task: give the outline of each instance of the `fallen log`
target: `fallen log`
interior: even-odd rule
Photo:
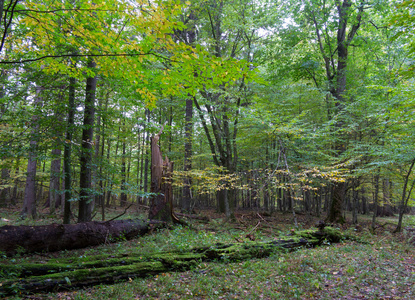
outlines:
[[[125,254],[119,254],[110,258],[104,255],[90,256],[86,262],[77,257],[66,259],[60,259],[58,263],[54,258],[47,262],[38,263],[4,264],[0,265],[0,278],[2,282],[0,286],[0,296],[54,291],[114,282],[174,271],[182,271],[191,269],[202,261],[237,261],[268,256],[281,249],[295,250],[301,247],[311,247],[319,245],[325,241],[332,243],[340,241],[342,237],[340,231],[327,227],[320,231],[312,230],[296,232],[292,235],[268,242],[250,242],[230,244],[219,244],[209,247],[193,248],[186,253],[174,252],[167,252],[148,254],[144,255],[137,252]]]
[[[137,236],[142,236],[157,225],[159,227],[164,226],[165,222],[144,220],[112,220],[114,221],[100,222],[95,221],[75,224],[56,224],[36,226],[14,226],[8,225],[0,227],[0,252],[4,253],[9,256],[19,253],[27,253],[57,251],[83,248],[113,242],[122,239],[131,239]]]

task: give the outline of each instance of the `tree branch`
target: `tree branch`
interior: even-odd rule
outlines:
[[[51,55],[47,55],[36,58],[11,61],[0,61],[0,64],[18,64],[38,61],[43,60],[49,58],[55,58],[76,57],[130,57],[139,56],[152,55],[162,59],[167,60],[174,62],[179,62],[163,56],[159,54],[157,54],[153,52],[146,52],[144,53],[134,53],[128,54],[130,53],[112,54],[73,54]]]

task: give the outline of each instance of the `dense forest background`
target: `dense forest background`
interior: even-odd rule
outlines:
[[[408,212],[413,202],[411,195],[415,181],[414,114],[414,63],[415,3],[410,1],[368,0],[254,0],[135,1],[111,0],[105,1],[52,0],[37,1],[1,0],[0,4],[1,26],[0,65],[0,206],[21,207],[22,217],[36,218],[38,210],[48,206],[51,214],[62,214],[64,223],[72,222],[75,214],[79,222],[105,218],[105,206],[150,205],[150,138],[164,128],[159,141],[161,150],[174,164],[174,204],[184,212],[213,207],[230,218],[236,209],[247,209],[311,214],[342,223],[346,212],[351,212],[353,222],[358,223],[357,214],[373,214],[373,223],[378,215],[399,214],[399,232],[403,214]]]

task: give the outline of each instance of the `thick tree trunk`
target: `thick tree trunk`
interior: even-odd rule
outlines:
[[[172,198],[173,196],[172,191],[171,178],[173,170],[173,162],[170,162],[168,158],[163,161],[161,152],[158,143],[162,130],[160,133],[151,139],[151,193],[154,195],[151,197],[150,204],[149,219],[160,220],[171,224],[174,221],[178,221],[173,212],[173,203]]]
[[[352,217],[352,222],[353,224],[357,224],[358,222],[357,214],[359,201],[358,202],[359,192],[357,189],[359,182],[357,181],[353,187],[353,196]]]
[[[50,264],[44,262],[37,264],[1,265],[0,270],[7,278],[0,287],[0,295],[12,295],[16,293],[31,293],[52,291],[108,283],[113,283],[120,280],[129,280],[135,277],[141,277],[174,271],[184,271],[190,269],[197,264],[203,261],[222,260],[229,261],[238,261],[266,257],[282,249],[296,250],[300,247],[312,247],[321,244],[324,240],[333,243],[339,242],[342,238],[340,231],[330,228],[326,228],[320,231],[300,231],[291,236],[268,242],[248,242],[228,245],[220,244],[215,246],[190,249],[187,253],[175,252],[148,254],[137,253],[121,254],[104,260],[102,256],[88,257],[88,262],[78,261],[72,258],[58,263],[53,259]],[[78,224],[73,226],[79,226],[84,224]]]
[[[334,184],[332,194],[332,200],[329,208],[327,220],[329,222],[333,222],[344,223],[344,218],[342,215],[342,208],[345,192],[346,194],[346,183],[344,182],[338,182]]]
[[[82,136],[82,151],[80,161],[80,192],[78,222],[87,222],[91,220],[92,216],[92,205],[93,197],[91,192],[92,188],[92,168],[93,146],[94,121],[95,107],[95,95],[97,84],[97,75],[93,77],[87,78],[86,85],[85,107],[84,114],[84,120],[83,124],[84,126]],[[96,68],[96,64],[91,58],[87,65],[91,69]]]
[[[130,239],[144,234],[149,231],[152,224],[163,224],[163,222],[140,220],[113,220],[115,221],[100,222],[94,221],[75,224],[68,224],[60,225],[56,224],[37,226],[11,226],[7,225],[0,228],[0,251],[8,255],[12,255],[23,252],[28,253],[48,251],[57,251],[83,248],[116,241],[120,239]]]

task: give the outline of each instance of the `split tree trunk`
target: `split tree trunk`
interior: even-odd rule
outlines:
[[[164,222],[171,223],[178,220],[173,211],[173,204],[172,199],[173,195],[172,190],[171,180],[173,169],[173,162],[170,162],[168,158],[164,160],[162,158],[162,154],[158,143],[163,127],[162,130],[155,136],[151,140],[151,190],[152,195],[150,203],[149,219],[159,220]]]

